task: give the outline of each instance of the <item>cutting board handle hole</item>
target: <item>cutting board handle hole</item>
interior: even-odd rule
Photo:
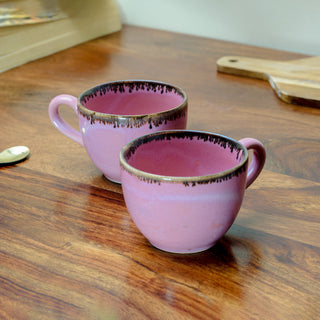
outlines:
[[[238,60],[236,59],[229,59],[229,62],[236,63],[234,62],[238,62]]]

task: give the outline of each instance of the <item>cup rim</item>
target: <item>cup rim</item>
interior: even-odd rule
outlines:
[[[181,183],[187,186],[194,186],[197,184],[204,184],[220,182],[230,180],[233,176],[237,176],[247,170],[248,160],[248,152],[245,146],[238,141],[225,135],[204,131],[181,129],[176,130],[165,130],[152,133],[141,136],[131,141],[122,147],[120,154],[120,167],[130,174],[135,176],[140,180],[146,181],[152,183],[156,183],[160,184],[161,182],[176,183]],[[237,165],[227,170],[212,174],[196,176],[169,176],[150,173],[136,168],[129,164],[127,160],[128,154],[134,152],[136,148],[145,143],[156,140],[160,135],[176,137],[178,136],[189,135],[193,137],[203,137],[217,139],[226,143],[230,146],[237,149],[238,153],[243,152],[242,159]]]
[[[186,93],[184,90],[177,86],[166,82],[154,80],[136,79],[129,79],[125,80],[120,80],[112,81],[100,84],[88,89],[80,94],[77,100],[78,112],[88,119],[91,119],[91,123],[95,122],[95,120],[105,123],[117,124],[117,126],[135,126],[153,122],[155,126],[160,121],[164,121],[172,115],[179,115],[179,117],[184,116],[187,106],[187,102],[188,98]],[[89,109],[83,105],[81,101],[86,97],[90,97],[94,96],[104,88],[117,85],[122,86],[129,85],[132,84],[158,85],[170,88],[182,97],[183,101],[178,105],[166,110],[154,113],[131,115],[122,115],[99,112]]]

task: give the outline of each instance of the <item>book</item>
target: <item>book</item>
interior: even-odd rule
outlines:
[[[6,1],[0,0],[0,72],[2,72],[36,59],[49,55],[95,38],[121,30],[121,23],[120,14],[115,0],[95,0],[91,1],[85,0],[20,0]]]

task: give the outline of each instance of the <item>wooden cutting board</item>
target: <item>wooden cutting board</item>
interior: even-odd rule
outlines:
[[[219,72],[242,76],[268,80],[270,84],[280,99],[288,103],[316,107],[320,107],[320,57],[313,57],[295,60],[281,61],[259,59],[237,56],[226,56],[221,58],[217,62],[217,67]]]

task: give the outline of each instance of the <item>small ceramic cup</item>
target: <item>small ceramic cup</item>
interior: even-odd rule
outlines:
[[[137,137],[156,131],[171,129],[185,129],[187,121],[187,95],[182,89],[167,83],[155,81],[141,80],[124,80],[101,84],[82,93],[78,98],[68,95],[60,95],[51,100],[49,107],[49,116],[52,122],[59,131],[84,147],[92,161],[108,180],[120,183],[120,173],[119,156],[122,146]],[[59,108],[62,104],[69,106],[77,113],[80,132],[74,129],[59,116]]]
[[[259,175],[264,165],[266,154],[263,145],[257,140],[248,138],[237,141],[222,135],[200,131],[172,130],[147,135],[133,140],[123,147],[120,155],[122,187],[127,208],[134,222],[143,235],[156,247],[165,251],[177,253],[191,253],[203,251],[213,246],[217,240],[223,236],[232,225],[239,211],[243,198],[245,190]],[[252,160],[248,166],[248,148],[253,150]]]

